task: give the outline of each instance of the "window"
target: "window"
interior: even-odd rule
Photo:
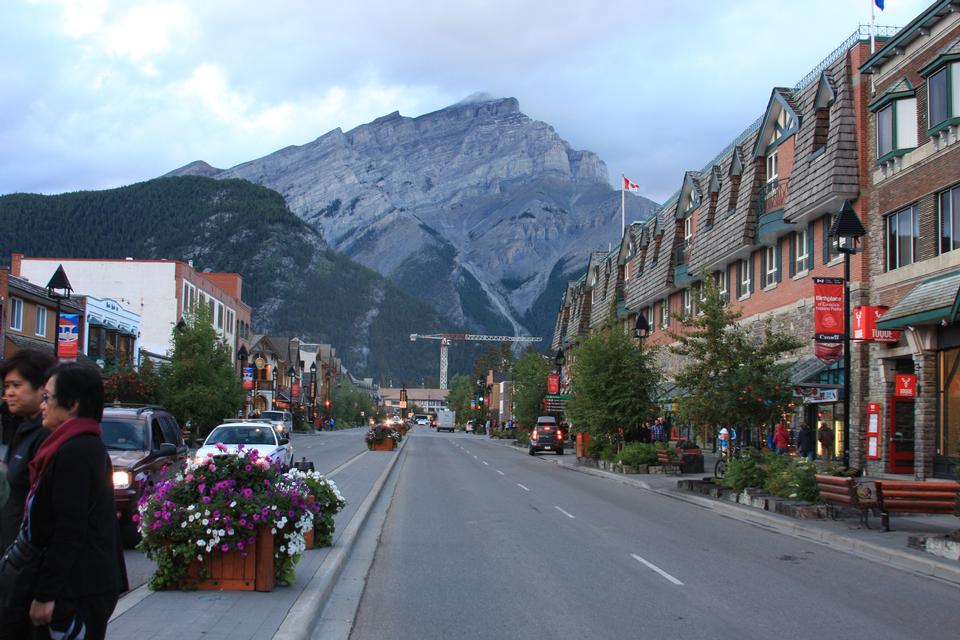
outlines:
[[[809,226],[795,232],[795,274],[802,274],[810,269],[811,264],[809,248],[810,242],[810,229]]]
[[[669,326],[670,316],[669,304],[669,300],[670,299],[666,298],[661,301],[660,305],[661,315],[661,326],[665,328]]]
[[[931,129],[944,122],[949,118],[948,87],[948,68],[945,67],[927,78],[928,100],[928,127]]]
[[[684,288],[681,293],[682,308],[684,317],[687,318],[693,315],[693,296],[690,288]]]
[[[833,214],[827,214],[821,218],[823,222],[822,228],[823,238],[823,264],[828,264],[832,259],[836,257],[833,241],[829,235],[833,220]]]
[[[894,150],[893,131],[893,106],[892,104],[877,112],[877,153],[878,157],[882,157],[890,153]]]
[[[750,259],[744,259],[740,261],[739,268],[740,276],[739,285],[739,296],[742,297],[749,294],[751,291],[751,281],[752,265]]]
[[[715,273],[715,279],[720,295],[725,301],[729,299],[729,273],[726,267]]]
[[[876,134],[877,156],[879,162],[885,162],[892,156],[899,156],[917,147],[917,97],[906,97],[891,100],[886,98],[887,103],[876,111]]]
[[[763,275],[763,286],[766,287],[776,284],[777,280],[777,268],[778,264],[776,246],[771,246],[764,249],[764,259],[765,267]]]
[[[766,157],[766,180],[768,184],[774,181],[778,178],[778,167],[777,152],[775,151]]]
[[[10,326],[11,330],[22,331],[23,313],[23,301],[17,298],[10,298]]]
[[[825,149],[826,148],[830,124],[830,111],[829,107],[824,107],[815,109],[815,121],[813,145],[814,152]]]
[[[224,325],[224,309],[223,305],[218,302],[216,305],[216,325],[217,329],[222,330]]]
[[[648,320],[649,330],[650,334],[654,332],[657,324],[655,321],[654,310],[654,306],[652,303],[646,310],[645,316]]]
[[[938,200],[940,235],[940,253],[945,253],[960,248],[960,185],[939,194]]]
[[[35,336],[46,337],[46,329],[48,313],[46,308],[41,306],[36,306],[35,329]]]
[[[689,245],[692,241],[693,237],[693,220],[692,216],[689,216],[684,219],[684,237],[685,243]]]
[[[916,247],[919,234],[919,220],[918,207],[914,205],[886,217],[885,227],[887,236],[886,241],[887,262],[886,267],[888,271],[911,264],[916,261]]]
[[[226,312],[226,318],[225,325],[227,333],[233,333],[234,321],[234,312],[228,309]]]

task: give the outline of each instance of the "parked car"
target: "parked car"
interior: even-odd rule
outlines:
[[[259,417],[262,420],[268,420],[280,434],[284,434],[288,436],[293,432],[293,417],[291,413],[287,411],[273,410],[262,411]]]
[[[558,425],[555,418],[551,416],[542,416],[537,419],[537,426],[531,433],[529,443],[529,454],[535,456],[537,452],[544,451],[554,451],[558,455],[564,455],[564,436],[563,432]]]
[[[175,418],[161,407],[145,406],[106,406],[101,424],[101,438],[107,449],[112,461],[115,507],[120,525],[121,538],[125,547],[131,548],[138,543],[140,537],[132,517],[136,513],[140,497],[155,484],[169,478],[187,463],[188,449]]]
[[[195,459],[198,464],[210,456],[235,455],[242,445],[245,450],[256,449],[260,456],[273,460],[279,460],[282,468],[287,469],[293,466],[293,448],[287,436],[278,432],[271,426],[263,422],[250,421],[248,422],[228,422],[215,427],[206,438],[202,446],[196,450]],[[217,447],[218,443],[226,447],[226,453]]]

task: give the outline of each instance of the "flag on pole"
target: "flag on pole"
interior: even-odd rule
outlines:
[[[640,189],[640,185],[631,181],[623,175],[623,189],[630,191],[637,191]]]
[[[881,11],[884,10],[884,0],[874,0],[874,1],[876,5]]]

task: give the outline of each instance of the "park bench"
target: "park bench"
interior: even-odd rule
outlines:
[[[821,500],[827,504],[828,514],[832,519],[837,520],[839,506],[857,510],[860,515],[860,522],[869,529],[869,510],[878,508],[878,500],[869,487],[861,487],[853,477],[845,477],[817,474],[815,477],[817,489]]]
[[[877,480],[877,495],[884,531],[890,531],[889,518],[890,513],[953,514],[957,504],[957,497],[960,492],[960,482],[924,482]]]
[[[670,451],[666,449],[657,449],[656,453],[658,462],[661,466],[674,466],[682,471],[681,465],[681,461],[678,455],[675,458]]]

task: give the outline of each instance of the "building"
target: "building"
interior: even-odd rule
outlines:
[[[793,87],[773,87],[762,115],[701,169],[678,175],[678,191],[647,222],[630,224],[615,250],[591,254],[585,275],[567,286],[556,321],[552,348],[564,350],[568,364],[576,362],[576,344],[589,334],[611,324],[631,332],[641,317],[649,324],[648,344],[666,345],[673,341],[669,333],[681,331],[680,317],[696,314],[703,277],[713,278],[747,323],[759,332],[768,318],[775,329],[810,340],[796,355],[791,382],[795,386],[798,410],[788,419],[816,424],[820,419],[836,426],[833,453],[842,451],[842,389],[845,373],[842,359],[827,365],[815,356],[813,302],[815,277],[843,277],[843,261],[826,234],[835,215],[848,200],[864,222],[870,216],[869,175],[874,163],[866,154],[871,79],[861,74],[860,67],[870,56],[869,29],[861,27]],[[860,254],[852,259],[851,298],[857,306],[867,302],[868,261]],[[667,377],[682,364],[664,349],[664,366]],[[865,356],[859,345],[852,353],[855,361]]]
[[[909,473],[922,480],[931,477],[954,478],[960,443],[960,327],[957,323],[960,287],[960,124],[960,16],[956,2],[936,1],[859,67],[871,83],[867,147],[873,196],[870,209],[868,254],[872,276],[870,306],[875,306],[876,330],[900,333],[882,336],[895,341],[863,343],[869,355],[861,376],[869,383],[859,414],[876,416],[859,433],[868,452],[867,468],[872,472]]]
[[[57,337],[57,301],[49,296],[46,288],[11,274],[8,269],[0,269],[0,361],[23,349],[34,349],[54,354],[54,342]],[[77,351],[86,340],[84,321],[85,310],[83,297],[73,297],[61,301],[60,309],[62,314],[74,315],[78,331]],[[49,282],[49,276],[43,283]]]
[[[138,365],[136,358],[139,351],[139,337],[140,315],[122,307],[117,301],[107,298],[98,298],[91,296],[84,296],[86,309],[84,338],[82,349],[88,358],[104,369],[110,370],[118,368],[133,368]]]
[[[447,408],[447,399],[449,390],[445,389],[411,388],[406,388],[408,404],[407,408],[409,416],[409,410],[415,406],[426,412],[434,412],[438,410]],[[380,388],[379,390],[386,412],[392,414],[400,414],[400,402],[401,388]]]
[[[239,274],[198,272],[188,263],[175,260],[85,259],[37,258],[14,253],[11,262],[11,273],[35,283],[46,283],[58,265],[62,264],[76,291],[100,298],[109,298],[140,316],[140,349],[149,355],[166,357],[172,347],[171,332],[187,311],[199,304],[208,304],[214,326],[236,355],[242,347],[249,351],[251,334],[251,308],[242,299],[242,279]]]

